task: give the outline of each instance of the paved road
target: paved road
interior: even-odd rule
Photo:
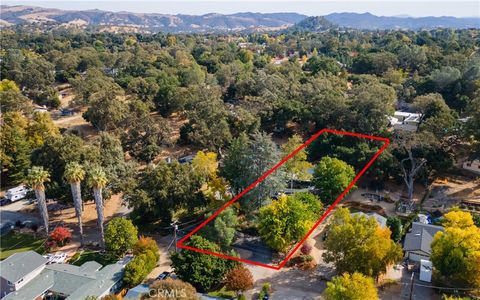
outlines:
[[[0,208],[0,227],[4,225],[5,223],[10,222],[14,223],[17,221],[23,221],[30,220],[34,222],[38,222],[40,221],[39,217],[24,213],[19,211],[29,204],[29,200],[22,199]]]

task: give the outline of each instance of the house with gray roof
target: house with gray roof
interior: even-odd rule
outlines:
[[[405,251],[405,256],[411,261],[419,263],[421,259],[425,260],[429,260],[431,253],[431,244],[436,233],[442,231],[443,233],[444,228],[440,226],[425,224],[417,222],[413,222],[412,227],[409,233],[407,233],[404,242],[403,250]]]
[[[11,292],[19,290],[42,272],[48,260],[39,254],[33,251],[25,251],[27,252],[16,253],[4,260],[0,262],[0,298]]]
[[[82,266],[76,266],[68,264],[54,264],[46,265],[47,260],[38,254],[32,251],[18,253],[19,257],[29,257],[29,264],[19,272],[16,254],[1,262],[0,266],[2,281],[2,300],[30,300],[39,298],[47,294],[52,294],[64,299],[84,299],[88,296],[95,296],[99,298],[103,297],[111,293],[115,293],[121,287],[124,271],[124,267],[131,260],[124,260],[104,267],[100,264],[94,261],[85,262]],[[12,288],[7,282],[5,293],[3,287],[3,280],[14,280],[22,275],[24,279],[21,286]],[[10,274],[19,274],[14,276]]]

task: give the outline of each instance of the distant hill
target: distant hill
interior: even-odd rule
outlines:
[[[194,15],[175,15],[152,13],[113,12],[98,10],[77,11],[71,10],[65,10],[27,6],[11,6],[1,5],[0,27],[18,24],[36,24],[52,26],[97,26],[101,31],[156,32],[215,32],[268,31],[283,30],[287,28],[298,31],[323,31],[333,26],[362,29],[410,29],[415,30],[425,28],[447,27],[452,28],[480,28],[480,18],[431,17],[417,18],[400,16],[396,17],[380,17],[367,13],[363,14],[349,13],[335,13],[320,17],[310,17],[296,13],[256,13],[246,12],[227,15],[212,13],[200,16]]]
[[[254,31],[277,30],[286,28],[305,19],[305,15],[294,13],[271,13],[267,14],[246,12],[227,15],[212,13],[200,16],[192,15],[174,15],[150,13],[113,12],[97,10],[73,11],[27,6],[8,6],[2,5],[0,24],[22,24],[26,23],[90,26],[110,27],[116,30],[130,28],[129,31],[200,32],[231,31],[243,31],[247,30]]]
[[[369,13],[358,14],[356,13],[334,13],[325,16],[325,19],[342,27],[364,29],[374,30],[377,29],[410,29],[412,30],[438,28],[456,28],[460,29],[471,28],[480,28],[480,18],[466,18],[444,17],[425,17],[417,18],[401,16],[393,17],[376,16]]]
[[[287,29],[287,31],[292,32],[297,31],[302,32],[306,31],[310,31],[314,32],[327,30],[337,26],[333,24],[333,23],[329,21],[324,17],[318,16],[314,16],[316,17],[308,17],[291,27]]]

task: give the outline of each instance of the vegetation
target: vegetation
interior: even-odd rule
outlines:
[[[334,202],[353,180],[355,176],[355,172],[352,166],[350,166],[346,163],[336,158],[332,158],[328,156],[322,158],[315,168],[313,181],[315,185],[320,191],[320,198],[325,201],[326,204],[330,204]]]
[[[60,227],[57,227],[51,232],[49,238],[57,244],[57,246],[63,246],[69,242],[71,238],[72,234],[71,233],[67,228],[59,226]]]
[[[400,260],[402,256],[402,251],[400,246],[390,239],[391,231],[386,228],[384,229],[380,228],[374,218],[368,218],[364,216],[351,216],[349,210],[345,208],[338,208],[334,215],[325,244],[326,251],[323,255],[324,261],[334,263],[336,268],[340,272],[347,272],[351,274],[358,272],[376,278],[381,274],[386,272],[386,267]]]
[[[121,257],[126,253],[134,249],[134,247],[138,240],[138,233],[137,229],[133,224],[131,220],[124,218],[118,217],[112,219],[108,224],[105,233],[105,246],[108,251],[113,255],[117,257]]]
[[[248,269],[243,266],[238,266],[230,271],[225,278],[226,289],[236,291],[237,293],[246,291],[247,290],[253,288],[253,277],[251,273]]]
[[[179,300],[183,299],[188,300],[198,300],[199,298],[195,288],[190,284],[176,279],[168,278],[164,280],[157,280],[153,282],[149,287],[153,290],[158,291],[158,295],[149,295],[148,299],[164,299],[166,298],[164,293],[161,293],[161,291],[166,291],[171,292],[168,294],[168,298],[174,300]],[[171,291],[174,291],[172,294]],[[179,291],[178,294],[176,291]]]
[[[446,214],[444,224],[445,228],[445,232],[440,232],[436,234],[431,245],[432,249],[431,259],[434,266],[443,278],[454,284],[469,287],[476,288],[480,287],[480,267],[477,262],[480,251],[480,228],[474,225],[472,217],[470,213],[460,211],[455,209]]]
[[[366,276],[360,273],[354,272],[353,274],[345,273],[343,275],[335,277],[331,281],[327,283],[327,287],[324,293],[325,299],[330,300],[358,300],[375,299],[379,299],[375,285],[373,279]]]
[[[190,283],[198,290],[203,292],[208,290],[221,282],[227,273],[238,265],[237,262],[193,251],[183,251],[178,253],[173,253],[171,257],[172,262],[172,266],[179,278]],[[220,250],[217,245],[197,235],[193,235],[188,241],[188,246],[218,253]]]
[[[274,249],[280,251],[286,251],[289,246],[303,238],[312,227],[319,216],[314,213],[320,205],[320,202],[312,203],[302,201],[301,197],[281,195],[278,200],[274,201],[269,205],[265,206],[260,209],[259,217],[258,230],[260,235],[267,244]]]
[[[49,219],[47,207],[46,202],[45,192],[45,188],[44,183],[50,180],[50,174],[45,170],[41,167],[33,166],[28,172],[26,179],[27,184],[34,189],[37,202],[38,209],[40,213],[43,223],[44,228],[47,235],[49,234]]]
[[[35,251],[41,254],[44,252],[44,247],[45,239],[40,237],[36,237],[31,234],[14,233],[13,231],[1,236],[2,242],[0,248],[0,260],[5,259],[15,253],[20,252],[31,250]]]

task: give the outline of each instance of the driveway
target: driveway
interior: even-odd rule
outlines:
[[[12,222],[13,224],[18,221],[23,221],[30,220],[36,223],[40,222],[40,217],[34,216],[22,212],[20,211],[29,205],[30,201],[25,199],[22,199],[5,206],[0,207],[0,228],[4,224],[8,222]]]

